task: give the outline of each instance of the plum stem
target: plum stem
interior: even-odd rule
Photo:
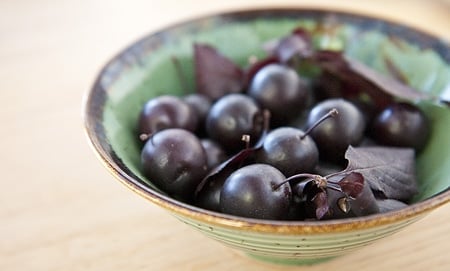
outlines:
[[[336,117],[334,116],[338,115],[338,110],[335,108],[332,109],[318,120],[311,126],[310,126],[300,138],[302,140],[316,127],[322,123],[322,122],[331,117]]]
[[[249,149],[250,147],[250,139],[251,141],[250,135],[246,134],[244,134],[243,136],[242,134],[241,140],[245,142],[245,149]]]
[[[153,145],[153,140],[152,142],[153,136],[155,134],[151,133],[143,133],[139,135],[139,139],[144,142],[145,142],[150,139]]]
[[[151,134],[150,134],[143,133],[139,135],[139,139],[142,141],[147,141],[151,136]]]
[[[334,183],[330,182],[328,182],[327,187],[328,188],[335,191],[343,193],[343,192],[340,186]]]
[[[287,178],[282,182],[273,187],[273,190],[277,190],[280,187],[286,183],[298,178],[305,178],[307,179],[300,181],[303,182],[313,180],[318,187],[323,188],[327,186],[327,182],[326,178],[316,174],[304,173],[300,173],[302,174],[297,174],[289,177]]]

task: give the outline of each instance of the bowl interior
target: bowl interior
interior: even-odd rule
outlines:
[[[173,94],[180,95],[195,91],[192,43],[197,42],[210,44],[242,66],[246,65],[249,56],[264,56],[262,44],[275,38],[285,35],[296,27],[301,26],[310,29],[322,29],[314,32],[314,44],[319,48],[344,50],[346,54],[359,60],[385,74],[390,74],[389,66],[393,64],[407,80],[408,84],[424,92],[439,95],[450,89],[450,48],[445,42],[403,26],[377,19],[348,14],[314,10],[259,10],[232,13],[193,20],[189,22],[172,26],[143,38],[124,50],[106,65],[95,84],[88,106],[89,114],[94,115],[92,124],[98,144],[114,165],[127,179],[142,183],[154,190],[157,195],[166,195],[144,176],[140,168],[140,150],[142,146],[137,138],[135,130],[138,115],[143,105],[149,98],[163,94]],[[427,146],[417,158],[417,172],[421,191],[414,201],[421,201],[445,190],[450,186],[450,161],[449,157],[450,143],[450,108],[430,102],[421,101],[420,105],[433,122],[432,138]],[[181,80],[177,64],[186,80]]]

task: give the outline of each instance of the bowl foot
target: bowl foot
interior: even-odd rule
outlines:
[[[265,255],[250,253],[244,253],[251,258],[261,261],[267,262],[268,263],[286,265],[313,265],[322,263],[333,259],[337,257],[335,256],[330,257],[312,258],[288,258]]]

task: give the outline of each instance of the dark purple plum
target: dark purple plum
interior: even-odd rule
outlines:
[[[212,140],[207,138],[203,138],[202,140],[201,138],[201,143],[206,153],[208,169],[212,169],[213,168],[219,164],[225,161],[227,158],[226,152],[223,150],[221,146]]]
[[[138,134],[150,135],[162,130],[170,128],[180,128],[192,131],[196,130],[198,123],[198,117],[195,111],[185,102],[180,98],[176,96],[163,95],[151,99],[146,102],[141,111],[138,122]]]
[[[220,203],[221,211],[225,213],[245,217],[263,219],[285,219],[289,212],[292,193],[289,183],[285,182],[285,176],[279,170],[272,166],[265,164],[253,164],[241,168],[232,173],[224,182],[220,195]]]
[[[142,150],[141,157],[141,162],[143,171],[146,177],[159,188],[176,198],[188,201],[193,198],[195,189],[207,173],[207,161],[206,154],[199,140],[193,133],[183,129],[175,128],[172,128],[163,130],[152,135],[146,142]]]
[[[378,143],[384,145],[400,147],[411,147],[418,151],[422,150],[426,144],[430,135],[430,127],[428,118],[425,115],[419,108],[409,103],[395,103],[388,106],[377,115],[371,127],[370,131],[373,139]]]
[[[206,118],[210,109],[212,105],[212,101],[207,96],[197,93],[192,93],[194,94],[189,94],[183,97],[183,100],[196,112],[198,120],[197,133],[203,135],[205,132],[205,124]]]
[[[296,71],[290,67],[279,64],[269,64],[260,69],[255,75],[252,80],[249,87],[248,94],[252,97],[259,103],[261,107],[270,111],[272,124],[277,125],[283,125],[296,118],[299,114],[305,110],[308,99],[309,91],[308,85],[306,81],[300,77]]]
[[[256,160],[261,163],[267,163],[277,168],[286,176],[290,176],[295,174],[313,171],[319,160],[319,154],[317,146],[310,136],[306,135],[302,130],[291,127],[279,127],[269,132],[264,139],[263,144],[261,149],[257,151],[257,156]]]
[[[216,101],[212,106],[206,120],[206,129],[207,133],[211,139],[217,142],[229,153],[231,153],[241,149],[245,146],[242,140],[242,136],[248,135],[253,142],[257,141],[263,129],[263,124],[264,120],[262,111],[253,99],[243,94],[229,94]]]
[[[320,159],[327,161],[339,163],[345,163],[344,154],[349,145],[358,145],[363,138],[366,125],[364,116],[360,110],[355,105],[348,101],[343,99],[338,98],[336,99],[328,99],[318,103],[311,109],[307,118],[307,126],[310,127],[316,123],[320,118],[332,109],[336,109],[338,113],[335,117],[327,119],[311,131],[310,135],[316,143],[319,150]]]

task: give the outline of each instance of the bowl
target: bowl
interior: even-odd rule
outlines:
[[[389,73],[387,59],[396,66],[412,86],[424,92],[438,95],[450,90],[450,49],[447,43],[434,36],[396,23],[362,15],[331,11],[294,8],[290,9],[276,8],[238,11],[211,15],[176,24],[146,36],[130,45],[110,60],[101,71],[92,87],[85,97],[83,114],[86,133],[93,150],[108,171],[131,191],[166,210],[183,222],[213,239],[255,258],[276,263],[311,264],[342,255],[390,235],[426,216],[429,212],[450,201],[450,140],[450,111],[449,107],[430,102],[422,102],[418,104],[433,122],[433,129],[430,142],[417,158],[417,171],[420,189],[420,193],[408,207],[395,211],[361,217],[320,221],[278,221],[244,218],[206,210],[179,201],[168,196],[145,177],[140,168],[140,146],[134,133],[135,125],[141,108],[149,98],[164,94],[183,95],[187,89],[194,89],[192,42],[202,42],[210,44],[237,63],[244,65],[250,55],[263,56],[262,43],[287,34],[298,25],[308,29],[318,27],[332,29],[316,35],[313,40],[317,46],[326,49],[343,49],[346,54],[359,60],[382,73]],[[176,80],[180,68],[186,76],[185,81]],[[172,61],[175,56],[178,61],[177,69]]]

